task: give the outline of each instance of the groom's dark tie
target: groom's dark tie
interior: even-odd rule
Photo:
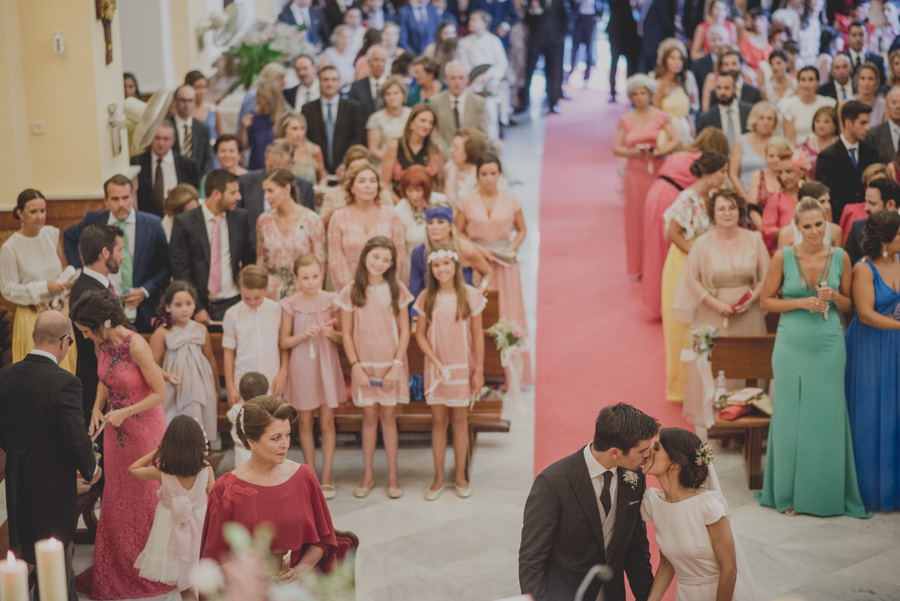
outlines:
[[[608,470],[602,474],[604,480],[603,487],[600,496],[600,501],[603,507],[605,513],[605,517],[609,516],[611,508],[611,502],[610,487],[613,474],[612,470]]]

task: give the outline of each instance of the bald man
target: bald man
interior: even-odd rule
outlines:
[[[77,601],[72,563],[73,540],[77,522],[76,470],[87,481],[96,483],[102,473],[93,454],[92,443],[85,426],[82,410],[81,384],[78,378],[58,366],[72,345],[71,324],[66,316],[56,311],[46,311],[38,317],[33,331],[34,348],[23,360],[0,370],[0,446],[6,453],[6,498],[8,515],[10,550],[33,565],[35,561],[34,542],[52,537],[62,542],[65,548],[69,601]]]

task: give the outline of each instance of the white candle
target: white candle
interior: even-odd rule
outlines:
[[[9,550],[6,561],[0,561],[0,601],[28,601],[28,575],[26,562],[19,560],[17,561],[11,551]]]
[[[38,585],[41,601],[67,601],[68,597],[66,569],[63,544],[55,538],[40,541],[35,544],[35,549]]]

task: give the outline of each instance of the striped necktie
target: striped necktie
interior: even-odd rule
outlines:
[[[188,124],[184,124],[184,141],[183,156],[188,157],[188,158],[192,157],[192,136],[191,129]]]

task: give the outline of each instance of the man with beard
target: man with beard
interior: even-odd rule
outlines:
[[[737,73],[733,72],[720,72],[716,78],[715,92],[717,103],[708,110],[698,116],[696,124],[696,131],[700,133],[705,127],[712,126],[720,129],[726,134],[730,149],[738,139],[740,135],[747,132],[747,122],[752,105],[736,100],[736,89]]]

